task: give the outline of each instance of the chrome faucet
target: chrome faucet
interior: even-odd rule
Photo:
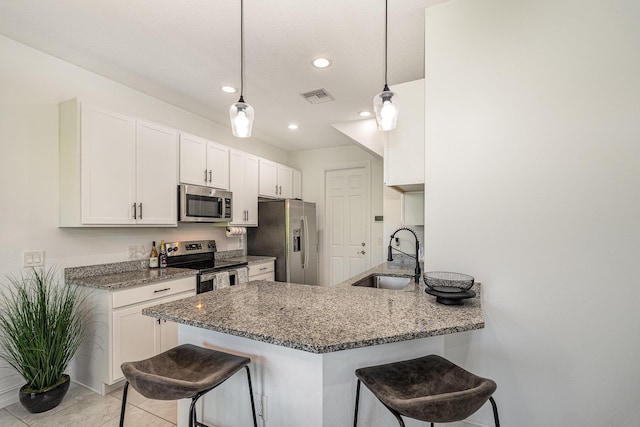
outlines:
[[[415,271],[415,275],[414,279],[416,284],[420,283],[420,277],[419,252],[419,240],[416,233],[411,229],[406,227],[402,227],[395,230],[391,236],[388,248],[388,254],[387,261],[393,261],[392,253],[392,249],[403,254],[413,258],[416,260]],[[415,256],[406,253],[396,248],[392,248],[392,243],[395,236],[400,230],[406,230],[412,233],[415,239],[415,247],[416,249]]]

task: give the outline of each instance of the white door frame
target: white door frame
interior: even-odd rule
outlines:
[[[319,281],[320,285],[328,283],[329,271],[328,272],[329,264],[326,259],[327,253],[326,249],[329,243],[328,236],[325,231],[328,230],[328,222],[326,210],[327,208],[327,200],[326,181],[327,173],[331,171],[352,169],[359,168],[364,168],[366,178],[366,186],[367,202],[364,221],[366,225],[366,233],[369,243],[369,247],[366,251],[365,259],[369,269],[371,267],[372,233],[371,216],[372,206],[372,194],[371,190],[372,174],[371,160],[365,160],[361,161],[357,161],[341,163],[324,168],[323,177],[323,205],[321,213],[323,219],[319,221],[323,226],[319,240],[321,243],[319,253],[319,271],[321,276]]]

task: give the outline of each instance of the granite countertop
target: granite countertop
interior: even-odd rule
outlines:
[[[244,256],[239,256],[224,258],[226,260],[242,262],[247,262],[250,267],[253,264],[258,264],[264,262],[271,261],[275,261],[277,257],[269,256],[263,256],[249,255]]]
[[[138,261],[126,262],[79,267],[65,268],[65,283],[70,284],[106,290],[115,290],[135,286],[147,284],[163,280],[176,279],[186,277],[195,277],[197,271],[191,269],[175,268],[156,268],[152,269],[148,268],[148,264]]]
[[[453,333],[463,331],[484,328],[484,323],[481,309],[479,286],[476,287],[477,297],[466,300],[462,306],[449,306],[436,303],[435,298],[423,292],[423,287],[412,285],[400,291],[349,286],[354,282],[370,274],[381,273],[402,276],[413,276],[413,265],[384,263],[335,286],[317,286],[265,281],[255,281],[143,309],[143,314],[167,320],[314,353],[323,353]]]
[[[198,271],[191,269],[175,268],[149,269],[147,260],[140,260],[67,268],[65,270],[65,283],[107,290],[113,290],[147,284],[159,281],[195,276]],[[241,251],[221,251],[216,254],[217,259],[246,262],[250,265],[277,259],[270,256],[244,256]]]

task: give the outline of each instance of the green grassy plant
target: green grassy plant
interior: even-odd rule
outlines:
[[[19,276],[7,276],[10,283],[0,296],[0,358],[4,360],[24,377],[31,391],[41,391],[53,387],[62,380],[63,374],[80,344],[83,337],[86,314],[86,301],[78,288],[58,283],[54,267],[48,270],[34,268]]]

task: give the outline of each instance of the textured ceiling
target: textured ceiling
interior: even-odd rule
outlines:
[[[40,50],[224,125],[228,126],[228,109],[238,98],[238,94],[223,94],[219,88],[226,84],[240,87],[240,0],[0,0],[0,34]],[[330,125],[358,119],[357,111],[372,109],[372,97],[383,88],[384,42],[384,0],[245,0],[245,100],[255,108],[254,138],[289,151],[293,151],[350,144],[351,140]],[[424,9],[443,0],[389,0],[389,85],[424,78]],[[312,106],[299,94],[324,87],[336,100]],[[310,66],[311,59],[320,55],[332,58],[332,66],[324,71]],[[291,131],[286,127],[291,121],[299,125],[299,130]]]

